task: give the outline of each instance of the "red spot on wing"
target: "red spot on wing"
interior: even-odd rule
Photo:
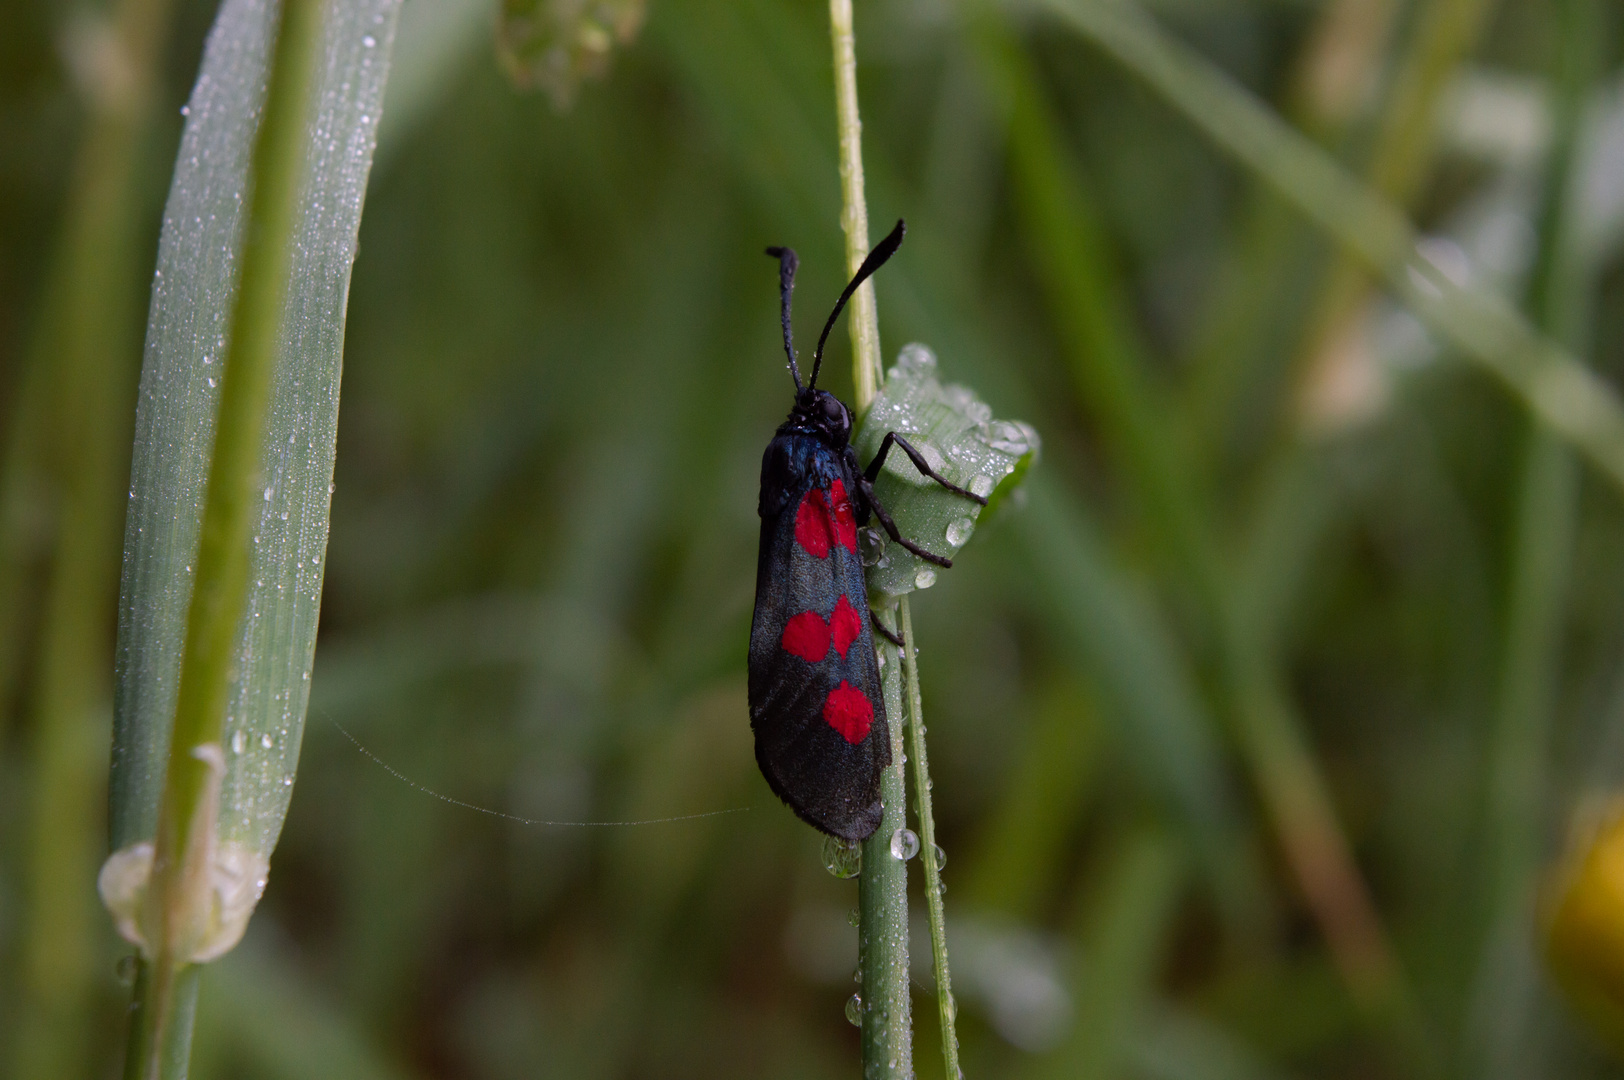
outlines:
[[[861,743],[867,736],[872,725],[874,713],[872,705],[863,693],[844,680],[830,692],[823,707],[823,717],[847,742],[855,745]]]
[[[836,479],[832,482],[829,492],[829,501],[831,506],[834,541],[851,552],[856,553],[856,525],[852,507],[847,493],[841,480]]]
[[[822,490],[813,485],[804,495],[797,509],[795,529],[796,540],[808,553],[820,559],[828,556],[834,532],[834,526],[831,521],[829,505]]]
[[[781,637],[781,644],[786,651],[807,661],[815,663],[823,660],[829,649],[831,633],[828,623],[815,612],[806,611],[793,616],[786,625]]]
[[[834,647],[843,660],[852,643],[860,636],[862,625],[861,616],[845,594],[841,594],[829,619],[829,627]]]

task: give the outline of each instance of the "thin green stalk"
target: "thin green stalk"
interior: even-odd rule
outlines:
[[[166,1075],[165,1059],[185,1059],[180,1039],[182,1025],[175,1022],[176,977],[186,965],[209,900],[208,878],[216,828],[209,788],[220,783],[216,771],[197,751],[221,740],[239,624],[246,608],[252,531],[261,457],[302,174],[306,117],[323,16],[323,0],[284,0],[270,69],[264,115],[256,138],[251,199],[243,248],[243,268],[223,367],[219,413],[207,488],[167,770],[158,823],[152,887],[158,893],[160,915],[147,1000],[138,1005],[141,1022],[133,1030],[131,1064],[150,1080]]]
[[[889,725],[892,762],[881,778],[882,821],[873,835],[863,843],[859,888],[859,946],[862,1060],[864,1080],[906,1080],[913,1077],[907,884],[907,863],[892,854],[892,838],[906,826],[906,796],[903,769],[906,751],[901,720],[904,712],[901,650],[886,641],[879,646],[887,661],[882,670],[882,685]],[[898,606],[898,612],[882,618],[894,633],[900,624],[900,611],[906,608],[905,598]]]
[[[904,643],[902,662],[908,712],[909,747],[914,767],[914,793],[925,879],[925,891],[932,948],[933,973],[937,988],[943,1053],[947,1077],[951,1080],[961,1075],[956,1027],[956,1004],[952,991],[945,932],[945,919],[939,850],[936,842],[932,803],[932,787],[929,772],[915,642],[908,605],[899,605],[901,633]]]
[[[882,647],[889,661],[881,673],[890,732],[892,764],[881,777],[882,822],[864,845],[859,887],[862,1056],[865,1080],[913,1076],[906,861],[892,855],[892,837],[906,826],[906,799],[904,775],[902,656],[888,643]],[[854,274],[867,254],[869,244],[861,149],[861,123],[857,92],[852,0],[829,0],[843,212],[848,272]],[[883,373],[873,286],[866,282],[852,298],[849,325],[852,342],[856,412],[861,416],[872,402]],[[892,619],[896,627],[909,625],[908,599],[903,596]],[[907,637],[907,652],[912,653],[912,638]]]

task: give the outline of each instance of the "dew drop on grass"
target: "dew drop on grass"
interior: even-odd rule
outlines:
[[[246,735],[241,729],[233,733],[231,740],[231,749],[234,754],[239,754],[243,753],[246,747]]]
[[[989,497],[994,487],[994,483],[991,477],[979,473],[971,481],[969,488],[975,494],[983,498]]]
[[[844,1008],[846,1019],[854,1026],[861,1027],[863,1006],[860,994],[853,993],[848,999]]]
[[[823,845],[823,859],[826,869],[837,878],[848,879],[857,875],[861,868],[861,846],[856,843],[831,836],[825,838]]]
[[[855,928],[860,926],[861,922],[860,910],[857,908],[853,908],[848,911],[847,920],[849,925]]]
[[[931,587],[935,584],[937,576],[936,572],[932,569],[926,567],[922,567],[916,572],[914,584],[917,589],[927,589]]]
[[[892,856],[900,861],[906,861],[917,855],[920,850],[920,844],[918,836],[911,830],[904,827],[893,832],[890,842],[890,849]]]
[[[884,555],[886,544],[886,538],[876,529],[870,526],[862,529],[858,534],[860,561],[866,567],[876,566],[880,562]]]
[[[273,745],[273,737],[268,733],[261,735],[260,742],[262,747],[269,750]]]
[[[968,539],[974,527],[974,523],[969,517],[963,517],[952,522],[946,527],[945,536],[948,543],[956,547],[963,545]]]
[[[115,965],[115,974],[119,983],[126,986],[131,986],[135,983],[138,971],[138,963],[136,955],[132,953],[121,956]]]
[[[1015,456],[1025,455],[1030,448],[1030,441],[1025,430],[1021,426],[1009,421],[995,421],[982,426],[980,430],[987,445],[995,450]]]
[[[933,852],[938,870],[945,866],[946,856],[945,850],[938,844],[932,844]]]

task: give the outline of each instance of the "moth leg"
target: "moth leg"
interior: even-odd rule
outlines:
[[[900,648],[904,646],[904,638],[899,634],[895,634],[886,627],[871,610],[870,617],[873,628],[894,645]]]
[[[902,436],[893,431],[886,434],[876,455],[864,472],[865,478],[872,483],[877,477],[894,442],[904,451],[921,474],[933,480],[948,491],[971,500],[982,506],[988,505],[987,499],[952,483],[935,471],[919,451]]]
[[[930,552],[902,536],[894,521],[875,496],[872,483],[865,474],[858,477],[858,482],[866,502],[890,538],[917,557],[945,568],[951,568],[952,563],[950,559]]]

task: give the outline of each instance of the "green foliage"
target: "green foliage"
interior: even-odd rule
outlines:
[[[1363,31],[1346,17],[1386,5],[1051,1],[1034,8],[856,3],[868,211],[877,222],[908,218],[908,241],[875,284],[884,340],[929,342],[948,380],[1043,434],[1043,461],[912,606],[966,1076],[1609,1076],[1613,1067],[1548,982],[1537,954],[1537,887],[1576,806],[1624,782],[1624,534],[1614,385],[1624,313],[1616,165],[1618,16],[1601,3],[1491,4],[1471,34],[1462,0],[1415,0]],[[841,1077],[855,1074],[859,1037],[842,1016],[857,959],[856,886],[824,872],[819,840],[769,795],[751,760],[744,687],[759,452],[787,406],[770,242],[799,249],[802,341],[843,283],[842,196],[825,10],[784,0],[693,0],[649,5],[646,24],[567,110],[515,91],[490,46],[498,4],[406,4],[347,318],[317,352],[346,361],[309,726],[267,893],[242,946],[202,973],[195,1077]],[[47,654],[112,672],[111,601],[65,654],[53,576],[104,584],[117,572],[108,543],[69,550],[59,405],[44,406],[23,357],[59,318],[45,269],[72,233],[74,146],[93,137],[96,37],[65,8],[18,4],[0,16],[0,710],[0,1074],[27,1060],[70,1062],[48,1075],[106,1075],[122,1053],[126,987],[112,930],[64,917],[51,946],[28,937],[51,890],[84,878],[100,809],[93,783],[57,787],[43,751],[107,720],[49,729]],[[212,2],[186,0],[160,22],[155,116],[122,180],[136,248],[108,281],[144,290]],[[432,799],[360,756],[334,723],[419,786],[527,820],[634,821],[745,807],[745,812],[626,829],[524,826]],[[920,904],[912,951],[918,1075],[941,1075]],[[134,416],[140,317],[121,318],[119,415]],[[1304,90],[1336,62],[1353,89],[1337,112]],[[843,334],[824,364],[829,388],[852,400]],[[104,516],[132,513],[123,484],[91,484]],[[42,787],[83,814],[39,826]],[[925,491],[887,469],[890,498]],[[140,836],[139,816],[118,819],[117,845]]]

